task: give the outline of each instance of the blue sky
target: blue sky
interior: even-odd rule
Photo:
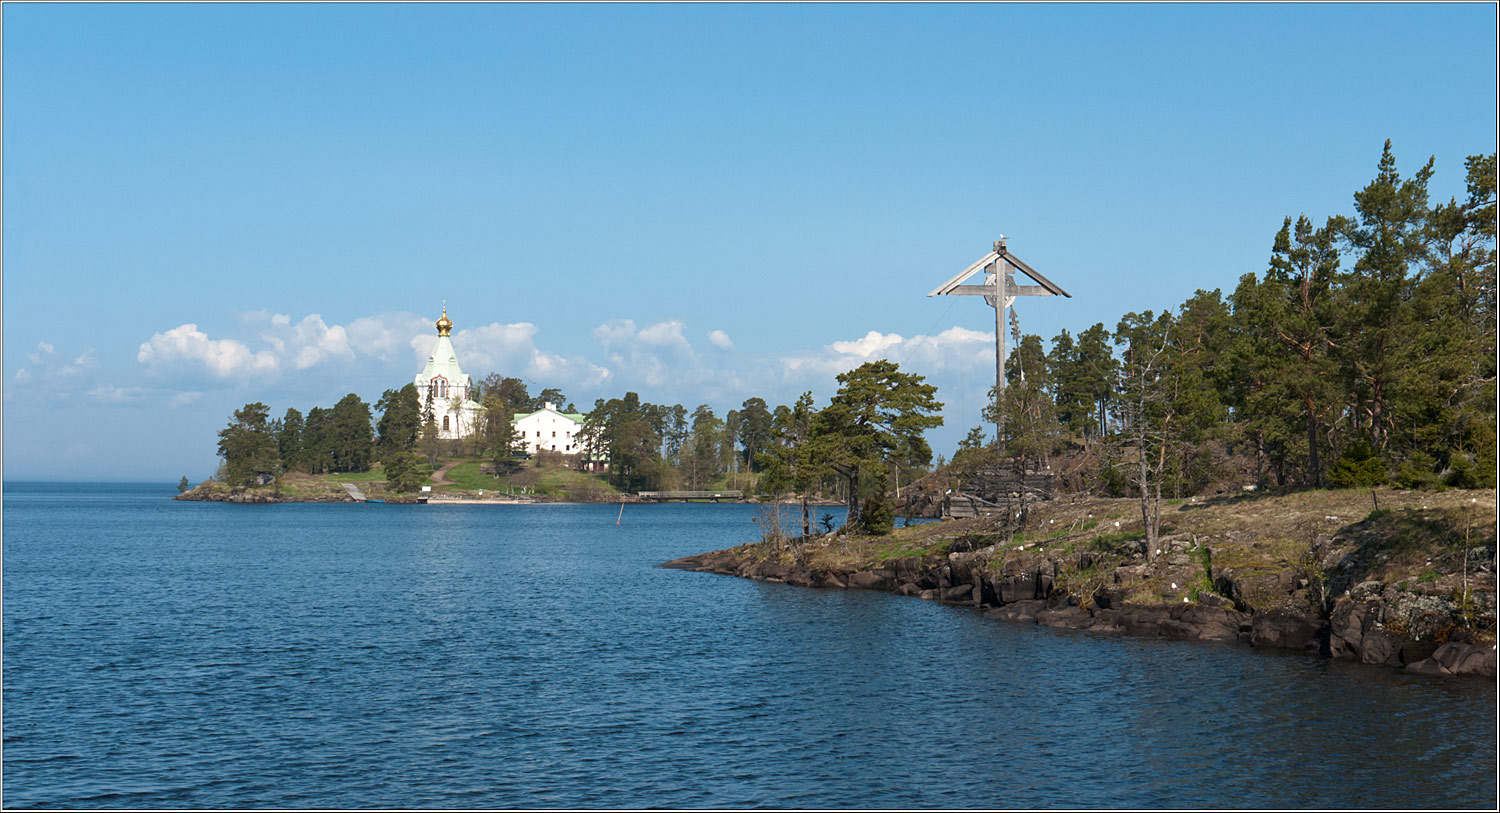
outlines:
[[[1046,336],[1181,302],[1198,288],[1231,290],[1242,273],[1262,271],[1283,216],[1351,212],[1352,193],[1372,179],[1386,137],[1407,174],[1436,155],[1435,198],[1463,195],[1463,157],[1495,150],[1496,8],[1492,5],[705,5],[6,5],[4,11],[4,476],[8,479],[200,479],[213,471],[215,432],[249,400],[304,410],[354,392],[371,401],[415,376],[445,298],[462,364],[476,377],[492,370],[561,388],[581,406],[634,389],[647,401],[733,408],[752,395],[787,404],[808,388],[826,402],[838,372],[883,354],[939,385],[948,424],[929,438],[945,455],[978,419],[985,389],[993,383],[993,313],[976,299],[923,297],[1007,234],[1013,251],[1075,295],[1019,303],[1022,330]]]

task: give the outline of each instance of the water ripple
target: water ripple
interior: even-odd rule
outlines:
[[[620,527],[608,505],[448,510],[417,506],[236,506],[169,503],[158,487],[78,489],[6,485],[4,519],[4,803],[11,807],[1095,807],[1493,807],[1496,687],[1485,681],[1435,681],[1370,667],[1251,652],[1239,647],[1118,638],[997,623],[973,611],[875,593],[819,591],[655,568],[660,561],[741,542],[755,531],[749,506],[632,506]]]

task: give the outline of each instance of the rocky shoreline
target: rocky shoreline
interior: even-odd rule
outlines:
[[[314,495],[295,497],[280,497],[272,493],[256,491],[228,492],[211,492],[194,489],[172,497],[175,501],[218,502],[245,504],[312,503],[351,503],[358,502],[348,495]]]
[[[907,544],[927,548],[908,556],[871,556],[872,549],[840,557],[838,549],[870,543],[827,536],[800,544],[763,542],[672,560],[661,567],[734,576],[823,589],[870,589],[975,608],[996,619],[1102,633],[1241,643],[1259,649],[1288,650],[1399,668],[1429,676],[1496,676],[1496,652],[1493,636],[1493,572],[1463,573],[1487,591],[1470,598],[1489,613],[1490,634],[1477,633],[1456,615],[1463,609],[1439,595],[1417,591],[1417,585],[1370,579],[1368,530],[1354,523],[1338,533],[1318,535],[1303,567],[1266,568],[1213,566],[1204,539],[1164,537],[1159,557],[1146,558],[1142,542],[1124,554],[1108,555],[1072,546],[1014,545],[1009,534],[990,534],[959,521],[948,534]],[[1308,568],[1327,575],[1309,585]],[[1226,540],[1215,539],[1227,560]],[[1493,558],[1493,549],[1480,548],[1485,557]],[[884,542],[887,554],[897,544]],[[1139,602],[1144,592],[1154,601]],[[1249,548],[1259,542],[1241,539]]]

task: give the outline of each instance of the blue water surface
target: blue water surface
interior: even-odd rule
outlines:
[[[973,611],[875,592],[814,590],[655,567],[664,561],[753,539],[755,507],[739,505],[628,505],[617,527],[618,505],[430,506],[355,504],[252,506],[171,502],[172,485],[4,484],[4,804],[8,807],[1193,807],[1494,807],[1496,800],[1495,682],[1422,678],[1386,669],[1222,645],[1101,636],[993,621]]]

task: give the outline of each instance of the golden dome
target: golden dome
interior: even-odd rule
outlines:
[[[453,325],[452,321],[448,317],[446,313],[446,304],[444,304],[442,317],[436,322],[436,326],[439,336],[449,336]]]

